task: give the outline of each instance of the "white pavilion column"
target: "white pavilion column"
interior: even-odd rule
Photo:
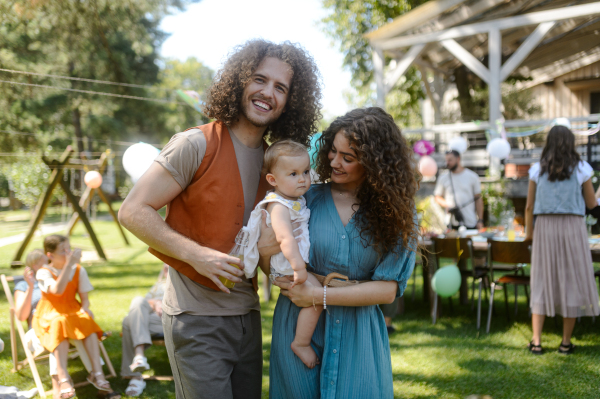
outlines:
[[[489,122],[493,130],[495,129],[497,120],[501,118],[501,58],[501,34],[500,30],[496,28],[489,31],[488,40],[489,67],[490,77],[488,84],[489,98]],[[489,167],[491,176],[498,177],[500,174],[500,160],[496,158],[490,158],[490,163]]]
[[[501,34],[499,29],[494,29],[489,32],[488,40],[489,64],[490,79],[488,83],[489,97],[489,121],[492,126],[495,126],[495,121],[501,118]]]
[[[376,85],[377,102],[377,106],[385,109],[385,102],[386,90],[384,78],[384,59],[383,50],[380,48],[374,47],[373,52],[373,58],[374,74]]]

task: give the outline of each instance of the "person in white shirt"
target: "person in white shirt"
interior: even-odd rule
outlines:
[[[480,229],[484,227],[483,218],[483,200],[481,194],[481,186],[478,175],[474,172],[462,166],[461,161],[461,155],[455,150],[451,150],[446,153],[446,165],[449,171],[439,177],[434,192],[436,202],[448,212],[448,226],[453,229],[457,229],[461,226],[465,226],[468,229]]]

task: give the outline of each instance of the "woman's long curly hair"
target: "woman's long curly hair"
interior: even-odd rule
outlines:
[[[580,156],[576,150],[575,145],[575,138],[571,130],[564,126],[553,126],[548,133],[546,144],[542,152],[540,162],[540,176],[548,172],[548,180],[552,182],[557,180],[561,181],[569,178],[581,160]]]
[[[254,72],[265,57],[272,57],[277,58],[286,63],[291,67],[293,74],[292,81],[284,113],[264,132],[272,142],[284,139],[290,139],[308,145],[309,141],[309,135],[319,130],[319,121],[322,117],[320,112],[322,96],[319,71],[312,57],[299,45],[288,42],[277,44],[260,39],[253,39],[243,45],[236,47],[223,66],[216,74],[212,84],[208,91],[207,100],[203,110],[208,117],[220,120],[228,125],[238,121],[241,110],[241,102],[244,89],[251,79]]]
[[[419,177],[411,148],[391,116],[379,107],[356,109],[335,120],[321,136],[316,171],[323,181],[330,180],[332,169],[328,156],[337,133],[342,132],[356,152],[358,161],[365,168],[365,179],[358,191],[355,218],[360,231],[360,236],[364,245],[373,245],[379,254],[391,251],[396,253],[396,248],[400,240],[406,249],[416,250],[418,231],[415,221],[415,195],[419,186]]]

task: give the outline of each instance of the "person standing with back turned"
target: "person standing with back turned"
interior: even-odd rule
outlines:
[[[136,184],[119,211],[119,219],[126,228],[151,247],[150,252],[170,266],[163,304],[163,326],[168,353],[173,372],[177,398],[260,398],[262,386],[262,337],[259,300],[256,279],[244,279],[243,264],[238,258],[227,255],[239,230],[246,224],[254,207],[265,195],[268,185],[261,173],[267,134],[271,141],[290,139],[306,145],[318,126],[321,92],[318,71],[313,59],[300,47],[291,43],[276,44],[261,40],[253,40],[235,49],[216,76],[208,92],[205,115],[217,121],[174,135],[155,162]],[[262,263],[281,250],[262,237],[258,245]],[[220,276],[235,283],[235,287],[230,290],[220,281]],[[166,221],[162,219],[157,211],[168,204]]]
[[[533,164],[529,171],[529,184],[526,208],[526,239],[533,239],[531,259],[531,294],[530,305],[532,316],[532,339],[528,345],[529,351],[534,354],[542,354],[541,337],[545,316],[554,317],[557,313],[563,317],[563,337],[557,352],[564,354],[571,354],[575,348],[570,339],[578,316],[597,316],[599,312],[599,299],[594,276],[594,272],[585,223],[585,208],[593,208],[597,204],[591,179],[594,171],[589,164],[581,159],[576,150],[574,135],[567,126],[556,125],[549,131],[546,144],[542,152],[540,162]]]

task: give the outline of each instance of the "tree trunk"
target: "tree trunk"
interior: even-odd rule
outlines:
[[[470,91],[469,72],[467,68],[463,66],[454,69],[455,84],[457,88],[458,94],[457,100],[458,100],[461,110],[461,117],[462,121],[467,122],[473,120],[474,109],[473,104],[473,100]]]
[[[83,137],[81,127],[80,118],[81,120],[80,112],[78,108],[74,108],[72,112],[72,118],[75,134],[77,146],[77,149],[79,157],[84,153]]]

